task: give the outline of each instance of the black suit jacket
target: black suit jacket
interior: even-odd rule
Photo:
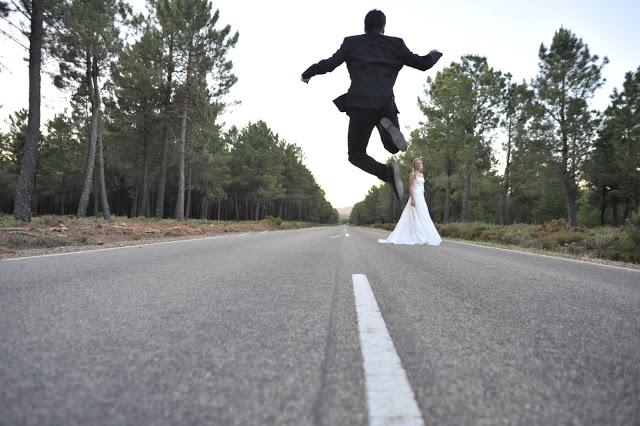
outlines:
[[[396,113],[393,89],[399,70],[405,65],[424,71],[432,67],[442,55],[436,52],[423,56],[412,53],[407,47],[402,39],[378,34],[363,34],[355,36],[346,37],[337,52],[329,58],[321,61],[311,66],[301,75],[305,79],[332,71],[345,61],[350,75],[351,84],[347,93],[337,98],[334,102],[340,111],[345,111],[351,108],[360,108],[380,110],[389,106],[391,100]]]

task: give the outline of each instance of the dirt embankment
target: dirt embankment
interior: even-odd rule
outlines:
[[[314,224],[295,222],[281,222],[277,220],[247,221],[211,221],[191,220],[182,222],[166,219],[159,220],[142,218],[132,219],[121,217],[114,218],[109,222],[95,218],[78,219],[66,216],[45,216],[34,218],[31,224],[23,224],[5,216],[0,219],[0,257],[8,257],[79,250],[95,247],[106,247],[137,244],[154,241],[184,239],[219,235],[229,233],[257,232],[308,227]]]

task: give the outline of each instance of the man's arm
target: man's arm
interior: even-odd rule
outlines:
[[[442,53],[436,50],[433,50],[424,56],[417,55],[410,51],[403,41],[401,41],[401,54],[405,65],[424,71],[428,70],[435,65],[442,55]]]
[[[341,46],[330,58],[322,60],[315,64],[311,66],[305,71],[303,72],[301,77],[303,82],[308,83],[309,79],[314,76],[327,73],[332,71],[346,60],[347,56],[346,40],[345,42],[344,40]]]

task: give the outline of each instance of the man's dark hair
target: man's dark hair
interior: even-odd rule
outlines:
[[[369,11],[365,17],[365,33],[380,33],[385,25],[386,23],[386,17],[382,11],[375,9]]]

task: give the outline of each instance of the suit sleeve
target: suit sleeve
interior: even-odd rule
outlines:
[[[409,49],[402,40],[400,48],[402,58],[404,65],[418,69],[422,71],[426,71],[435,65],[442,55],[441,53],[430,53],[426,55],[422,56],[416,54],[410,51]]]
[[[332,71],[346,60],[347,54],[346,39],[345,39],[339,49],[329,58],[322,60],[315,64],[310,66],[307,70],[302,73],[302,78],[308,79],[316,75],[324,74]]]

